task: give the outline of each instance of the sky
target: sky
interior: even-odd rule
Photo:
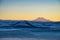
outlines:
[[[55,21],[60,21],[60,0],[0,0],[0,19],[13,20],[33,20],[39,17],[43,17],[47,19],[49,19]]]

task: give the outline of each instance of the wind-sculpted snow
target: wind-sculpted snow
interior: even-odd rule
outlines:
[[[41,22],[39,21],[40,22],[34,21],[30,21],[22,20],[24,21],[11,20],[0,20],[0,40],[60,40],[60,22]]]
[[[19,29],[0,29],[1,31],[0,31],[0,40],[8,40],[9,39],[9,40],[14,40],[15,38],[21,38],[21,39],[19,39],[19,40],[30,40],[28,38],[32,38],[31,40],[34,40],[36,38],[36,40],[42,40],[43,38],[44,40],[60,40],[60,32],[49,32],[49,31],[47,32],[42,31],[40,28],[19,28]],[[7,39],[5,39],[6,37]],[[10,39],[11,37],[12,39]],[[24,38],[27,38],[27,39]],[[15,39],[18,40],[18,39]],[[41,30],[41,31],[40,30]],[[33,38],[34,38],[34,39]]]
[[[60,29],[60,22],[40,22],[36,21],[38,22],[34,21],[23,21],[11,20],[0,20],[0,28],[51,28],[52,30],[52,28],[56,29]]]

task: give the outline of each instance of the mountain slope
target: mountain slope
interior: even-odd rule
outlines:
[[[53,22],[51,20],[43,18],[44,17],[39,17],[33,21],[37,21],[46,22]]]

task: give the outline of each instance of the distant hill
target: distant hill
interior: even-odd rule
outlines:
[[[33,21],[37,21],[46,22],[53,22],[51,20],[43,18],[44,17],[39,17]]]

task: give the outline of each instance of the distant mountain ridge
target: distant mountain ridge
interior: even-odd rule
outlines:
[[[53,22],[51,20],[43,18],[44,17],[39,17],[33,21],[37,21],[46,22]]]

